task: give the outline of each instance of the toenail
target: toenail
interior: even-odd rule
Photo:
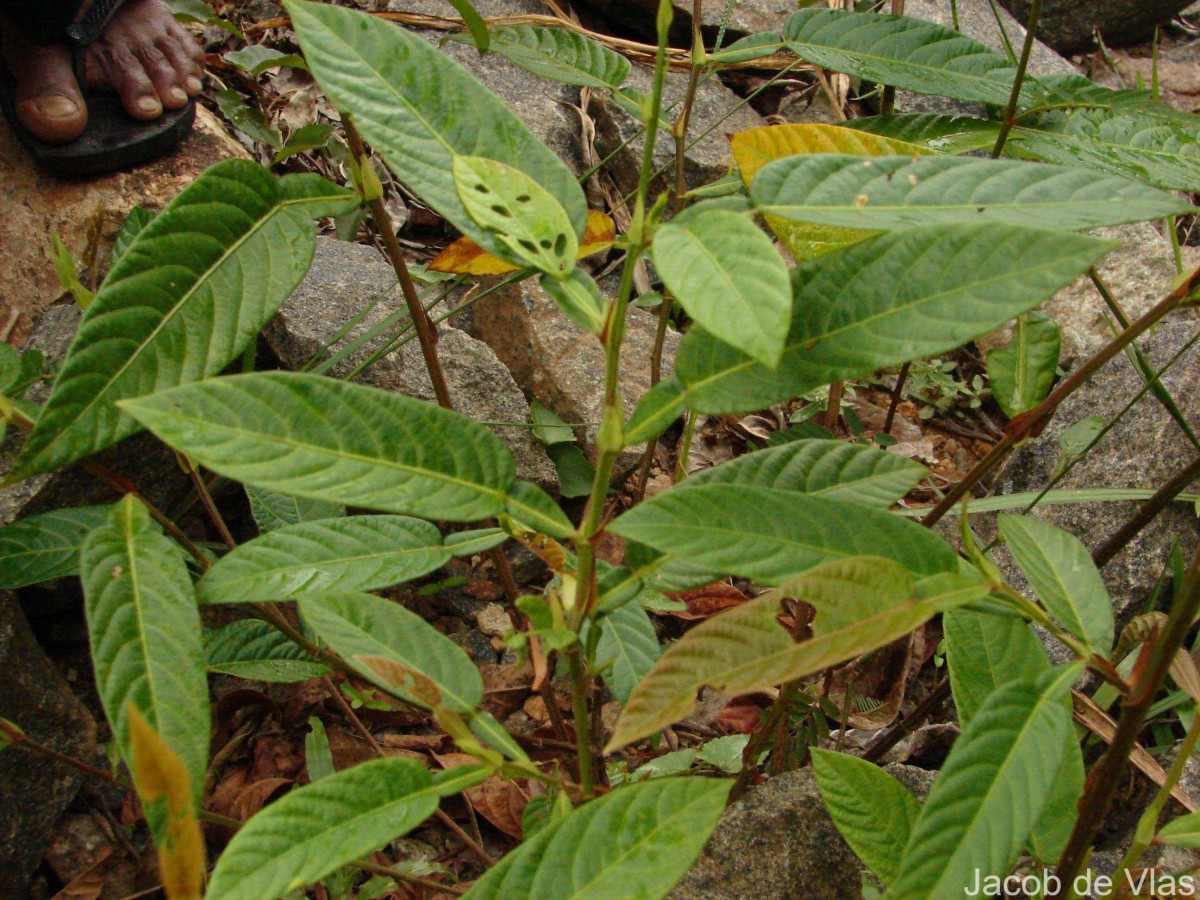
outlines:
[[[167,96],[166,97],[170,102],[181,104],[187,101],[187,95],[180,87],[171,87],[166,92]]]
[[[149,113],[159,111],[160,105],[155,97],[145,96],[138,99],[135,105],[140,111]]]
[[[70,98],[62,95],[49,95],[37,99],[34,105],[39,113],[49,118],[67,118],[78,114],[79,110],[78,104]]]
[[[187,76],[186,81],[187,89],[194,93],[199,93],[202,89],[203,85],[200,79],[194,76]]]

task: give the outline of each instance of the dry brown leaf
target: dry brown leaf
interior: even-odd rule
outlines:
[[[681,611],[671,611],[663,613],[687,621],[705,619],[732,607],[748,602],[749,598],[740,590],[727,583],[715,583],[703,587],[667,594],[672,599],[685,603],[688,609]]]
[[[498,776],[492,776],[482,783],[464,791],[464,795],[475,811],[503,833],[518,839],[522,837],[521,816],[530,797],[527,779],[506,780]],[[445,768],[466,765],[475,765],[478,761],[471,755],[459,753],[434,754],[435,759]]]
[[[245,821],[262,809],[267,803],[272,798],[286,787],[296,783],[292,778],[267,778],[252,783],[239,792],[234,802],[234,817]]]

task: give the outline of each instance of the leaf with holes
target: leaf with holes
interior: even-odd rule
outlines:
[[[483,685],[479,670],[460,648],[417,615],[397,603],[368,594],[348,591],[328,591],[299,597],[299,610],[304,620],[317,635],[367,679],[420,705],[431,708],[440,704],[458,713],[470,713],[483,697]],[[409,673],[420,690],[420,697],[405,689],[405,673]],[[438,696],[430,697],[426,683],[432,686]],[[380,660],[394,665],[385,667]]]
[[[432,271],[480,276],[505,274],[516,271],[519,267],[487,253],[468,237],[462,237],[445,247],[427,266]],[[615,224],[609,216],[597,210],[588,210],[586,231],[580,239],[577,254],[578,260],[610,248],[615,240]]]
[[[208,900],[262,900],[279,897],[320,879],[340,867],[368,855],[421,824],[438,808],[439,800],[482,782],[490,772],[487,767],[460,767],[432,776],[422,764],[409,759],[385,758],[369,761],[297,788],[268,806],[241,827],[222,853],[209,881]]]
[[[915,18],[840,10],[807,10],[794,12],[785,24],[783,36],[790,49],[804,60],[837,72],[854,75],[869,81],[962,101],[1008,105],[1014,73],[1007,58],[954,30]],[[1029,85],[1022,85],[1020,103],[1028,108],[1035,98]]]
[[[1073,724],[1069,708],[1064,701],[1081,669],[1075,664],[1034,679],[1024,678],[1007,684],[992,693],[957,739],[924,804],[901,856],[901,868],[889,889],[896,897],[937,898],[955,895],[978,878],[1006,875],[1046,804]]]
[[[229,160],[211,167],[141,229],[111,271],[82,320],[48,400],[8,478],[9,483],[62,466],[103,449],[139,430],[139,424],[115,405],[122,399],[142,396],[217,374],[243,351],[306,274],[315,248],[313,217],[343,211],[354,204],[354,194],[313,175],[273,176],[267,169],[244,160]]]
[[[717,334],[769,368],[779,361],[788,332],[792,303],[786,265],[768,237],[747,217],[724,209],[699,207],[689,211],[685,224],[668,223],[657,229],[652,248],[653,259],[666,285],[686,311],[702,327]]]
[[[268,623],[254,619],[238,620],[205,635],[204,645],[208,671],[241,678],[272,683],[291,683],[304,681],[330,674],[332,670],[327,664],[316,661],[304,650]]]
[[[14,589],[78,573],[80,549],[88,533],[107,519],[111,506],[90,506],[57,510],[24,518],[0,528],[0,589]]]
[[[251,514],[260,533],[266,533],[290,525],[306,522],[345,516],[346,510],[343,505],[323,502],[281,494],[245,485],[245,491],[250,507]]]
[[[608,528],[613,533],[705,569],[776,585],[809,568],[834,559],[869,554],[885,557],[924,575],[956,571],[957,563],[952,548],[933,532],[884,511],[849,501],[785,492],[747,484],[723,483],[688,486],[684,485],[659,494],[619,516]]]
[[[1015,315],[1027,311],[1063,287],[1116,246],[1114,242],[1073,234],[992,223],[968,225],[927,226],[883,234],[798,266],[792,273],[794,305],[791,328],[781,363],[773,370],[695,327],[684,336],[676,358],[676,375],[686,387],[686,403],[700,412],[723,413],[761,409],[824,384],[946,352],[996,328]]]
[[[533,74],[560,83],[600,89],[616,89],[626,81],[632,66],[625,57],[585,36],[566,29],[527,25],[497,27],[491,30],[491,50]]]
[[[623,900],[656,900],[668,893],[695,860],[722,812],[732,782],[698,778],[664,778],[620,788],[580,807],[562,819],[544,826],[479,879],[467,894],[467,900],[505,900],[516,897],[591,898],[619,897]]]
[[[183,761],[191,777],[192,797],[198,800],[208,762],[209,708],[200,621],[192,584],[179,545],[163,535],[145,507],[130,494],[113,506],[106,522],[90,532],[82,547],[80,568],[97,690],[124,760],[134,761],[128,711],[131,704]]]
[[[1059,330],[1053,319],[1040,312],[1032,311],[1017,318],[1009,345],[987,352],[986,364],[989,383],[997,403],[1010,419],[1033,408],[1046,397],[1054,383],[1059,362],[1061,342]]]
[[[824,439],[805,439],[743,455],[729,462],[702,470],[689,477],[680,489],[686,489],[705,484],[738,484],[857,502],[885,510],[910,492],[928,473],[924,466],[911,460],[864,445]]]
[[[502,257],[507,249],[492,232],[477,225],[460,201],[452,170],[455,156],[483,156],[516,167],[552,194],[565,210],[575,235],[583,234],[586,217],[585,197],[572,171],[523,124],[518,117],[462,67],[420,37],[388,22],[335,5],[289,0],[285,4],[315,79],[336,106],[350,115],[367,142],[381,154],[407,187],[486,251]]]
[[[698,691],[707,684],[730,696],[762,690],[813,673],[877,649],[905,635],[938,613],[986,595],[987,584],[953,575],[941,575],[917,581],[910,572],[896,562],[875,556],[857,556],[820,565],[787,583],[784,587],[705,620],[669,647],[647,676],[638,684],[623,711],[606,751],[611,752],[649,735],[689,715],[695,708]],[[817,608],[812,639],[798,644],[778,620],[783,596],[801,599]]]
[[[1113,645],[1114,633],[1113,605],[1099,572],[1082,542],[1068,532],[1033,517],[1010,515],[998,519],[1000,535],[1044,607],[1065,629],[1083,640],[1101,656],[1107,656]]]
[[[899,865],[899,850],[905,845],[922,806],[903,784],[874,764],[850,755],[812,748],[812,769],[823,799],[838,830],[856,854],[886,886],[893,880]]]
[[[633,602],[620,606],[598,621],[600,633],[596,648],[594,665],[602,670],[604,682],[617,700],[625,704],[635,686],[650,670],[661,654],[655,629],[646,612],[639,603]]]
[[[795,221],[884,231],[923,225],[981,222],[995,222],[1070,230],[1083,230],[1186,213],[1191,205],[1171,195],[1131,180],[1063,166],[1031,165],[1020,161],[951,157],[863,159],[843,154],[819,154],[784,158],[768,164],[757,174],[751,187],[751,200],[762,214]]]
[[[281,372],[264,372],[208,380],[126,403],[125,409],[167,443],[218,474],[272,491],[334,503],[451,521],[474,521],[496,515],[504,508],[504,494],[515,482],[515,463],[502,442],[483,425],[437,406],[385,391],[313,375]]]
[[[296,524],[277,530],[236,547],[209,569],[196,585],[201,603],[251,603],[286,599],[300,593],[328,590],[377,590],[420,577],[443,566],[452,556],[444,546],[439,529],[431,523],[403,516],[367,515]]]
[[[519,169],[485,157],[455,156],[452,163],[452,171],[460,202],[476,224],[492,233],[506,251],[496,254],[510,262],[527,266],[561,279],[574,265],[578,249],[578,240],[566,211],[553,195]]]

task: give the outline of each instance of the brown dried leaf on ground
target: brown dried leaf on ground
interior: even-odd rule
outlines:
[[[484,685],[484,696],[482,707],[496,717],[502,719],[522,705],[532,688],[534,673],[531,665],[518,666],[501,664],[484,664],[480,669]]]
[[[661,612],[658,614],[671,616],[688,621],[704,619],[750,600],[742,591],[727,583],[715,583],[703,587],[667,594],[670,598],[686,604],[686,610]]]
[[[482,783],[466,790],[464,794],[474,810],[501,832],[518,839],[522,838],[521,819],[523,811],[534,791],[528,780],[523,778],[507,780],[499,776],[492,776]],[[474,765],[478,762],[473,756],[461,753],[433,754],[439,764],[444,768],[467,765]]]

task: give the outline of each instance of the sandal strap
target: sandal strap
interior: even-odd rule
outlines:
[[[94,0],[86,11],[77,21],[67,26],[67,36],[71,42],[79,46],[84,46],[94,41],[102,34],[108,23],[117,10],[121,7],[126,0]]]

